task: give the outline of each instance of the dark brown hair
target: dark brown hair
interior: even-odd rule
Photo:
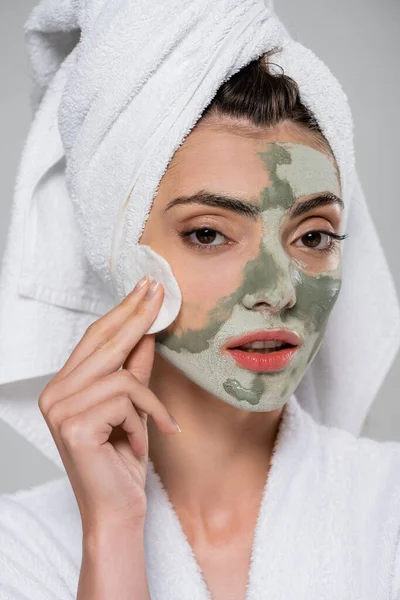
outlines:
[[[270,57],[279,50],[274,49],[248,64],[231,77],[228,81],[221,85],[213,99],[203,113],[201,118],[226,116],[236,119],[248,121],[253,125],[261,128],[272,127],[283,121],[289,121],[307,130],[316,141],[334,157],[332,150],[329,143],[324,136],[313,113],[300,102],[300,94],[298,86],[294,80],[283,73],[273,74],[269,73]]]

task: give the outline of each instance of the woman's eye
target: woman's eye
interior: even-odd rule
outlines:
[[[303,243],[299,246],[324,251],[329,251],[334,246],[338,236],[332,232],[318,231],[310,231],[299,238],[298,241],[301,241]],[[298,245],[297,243],[294,245]]]
[[[185,232],[183,232],[180,234],[189,245],[198,246],[218,246],[223,244],[226,242],[227,238],[222,234],[216,230],[209,228],[202,228],[194,230]]]

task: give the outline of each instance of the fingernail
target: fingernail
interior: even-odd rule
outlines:
[[[178,432],[182,432],[182,431],[179,425],[175,419],[171,414],[172,413],[168,413],[170,417],[170,419],[175,428]]]
[[[134,289],[137,291],[138,290],[142,288],[149,280],[148,276],[143,276],[136,285]]]
[[[160,283],[155,280],[153,280],[150,285],[145,297],[147,299],[148,299],[152,298],[155,294],[157,289],[158,289],[159,284]]]
[[[128,300],[135,297],[137,291],[143,287],[149,280],[148,276],[143,276],[136,284],[132,289],[127,295],[126,297]]]

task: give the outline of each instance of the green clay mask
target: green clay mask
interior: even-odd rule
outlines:
[[[340,187],[335,167],[325,154],[306,145],[287,143],[267,143],[264,151],[258,153],[264,167],[268,172],[270,184],[261,192],[263,232],[257,256],[245,265],[240,286],[228,297],[222,297],[214,308],[209,312],[206,326],[197,330],[187,330],[177,336],[164,330],[156,335],[156,351],[179,369],[191,380],[223,401],[242,409],[252,411],[269,411],[281,408],[293,393],[321,345],[328,318],[338,296],[341,284],[341,265],[339,259],[334,270],[316,274],[307,274],[300,263],[287,254],[280,238],[280,229],[290,207],[301,196],[329,192],[340,197]],[[255,372],[238,366],[232,357],[220,351],[229,338],[265,329],[289,329],[300,336],[302,343],[289,363],[283,369],[267,372]],[[279,310],[259,309],[263,302],[279,307]],[[288,304],[289,297],[296,300]]]

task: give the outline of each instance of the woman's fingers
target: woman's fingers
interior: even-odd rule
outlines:
[[[139,341],[135,347],[129,354],[122,367],[131,373],[142,383],[148,387],[154,362],[155,334],[147,334]]]
[[[112,447],[109,441],[113,428],[120,426],[127,434],[130,441],[134,442],[135,450],[139,448],[142,456],[146,451],[146,446],[144,438],[143,426],[129,398],[125,396],[120,396],[115,398],[109,398],[100,403],[93,406],[82,412],[72,416],[62,422],[60,430],[60,438],[70,454],[74,454],[78,451],[87,453],[91,449],[97,453],[100,445],[108,444]]]
[[[133,311],[108,339],[103,338],[102,342],[93,348],[92,352],[63,379],[51,382],[52,396],[56,398],[65,396],[65,388],[67,387],[69,395],[89,386],[92,382],[119,369],[139,341],[152,324],[161,307],[163,296],[162,286],[159,285],[152,297],[141,299]],[[152,361],[153,357],[149,355],[146,360]],[[45,409],[45,404],[42,400]]]
[[[62,380],[79,364],[88,356],[92,353],[95,348],[100,345],[113,336],[115,332],[126,320],[132,313],[147,293],[151,281],[147,278],[143,278],[127,296],[114,308],[89,326],[82,338],[73,351],[64,365],[52,380],[54,383]]]
[[[87,410],[93,406],[110,398],[121,396],[127,396],[136,408],[151,416],[161,431],[167,433],[176,432],[166,408],[150,389],[137,380],[129,371],[122,369],[94,382],[86,389],[57,402],[49,401],[50,407],[44,414],[46,420],[54,430],[58,430],[62,422],[71,417]]]
[[[148,453],[147,416],[151,415],[158,428],[164,433],[175,433],[181,429],[175,427],[166,408],[148,387],[154,359],[155,336],[146,334],[161,308],[164,295],[161,284],[150,294],[153,285],[148,282],[138,287],[119,305],[89,327],[63,367],[43,390],[39,398],[39,408],[47,423],[65,466],[75,494],[81,515],[84,535],[100,522],[117,520],[121,522],[142,522],[147,508],[145,488]]]

